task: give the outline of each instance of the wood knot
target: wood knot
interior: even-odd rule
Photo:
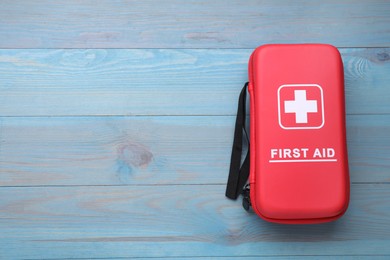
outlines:
[[[153,154],[144,146],[140,144],[136,143],[128,143],[119,147],[118,148],[118,159],[119,159],[128,166],[132,166],[138,168],[143,168],[147,167],[152,160],[153,156]]]
[[[385,52],[380,52],[382,53],[377,53],[377,59],[382,62],[384,62],[390,60],[390,56],[389,54]]]

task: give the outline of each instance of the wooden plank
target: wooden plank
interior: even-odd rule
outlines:
[[[317,255],[313,256],[304,256],[300,255],[290,256],[292,255],[286,256],[277,256],[271,255],[273,256],[243,256],[245,257],[239,256],[224,256],[220,257],[220,256],[215,257],[209,256],[203,256],[197,257],[199,256],[179,257],[153,257],[152,259],[170,260],[185,259],[197,260],[202,259],[220,260],[221,258],[226,259],[243,259],[247,260],[270,259],[284,260],[297,259],[330,259],[328,258],[337,259],[344,259],[342,260],[357,259],[362,260],[369,259],[373,259],[380,260],[378,259],[388,260],[390,256],[386,255],[377,256],[379,255],[356,255],[350,256],[343,255],[321,256]],[[87,259],[112,260],[112,258],[102,258],[89,258]],[[72,260],[84,260],[87,258],[72,258]],[[138,257],[135,259],[148,259],[148,257],[142,258],[144,257]],[[119,258],[114,258],[117,259]]]
[[[41,118],[33,117],[1,118],[0,135],[0,186],[68,185],[115,185],[164,184],[221,184],[226,183],[233,135],[234,116],[202,116],[198,117],[188,116],[170,117],[67,117]],[[389,146],[390,140],[390,115],[366,115],[348,116],[348,140],[350,160],[351,180],[355,182],[389,182],[390,152]]]
[[[0,230],[0,251],[3,259],[38,259],[115,257],[234,256],[344,255],[390,255],[390,225],[389,202],[390,190],[388,184],[355,185],[352,188],[350,207],[345,216],[336,222],[318,225],[280,225],[263,222],[254,214],[249,214],[243,210],[239,201],[231,201],[224,197],[224,185],[185,185],[114,187],[56,187],[0,188]]]
[[[381,259],[385,260],[389,259],[389,255],[384,255],[380,256],[376,255],[352,255],[354,256],[348,255],[333,255],[330,257],[329,255],[325,256],[320,255],[316,254],[315,256],[311,255],[312,256],[306,255],[299,255],[279,256],[269,255],[260,257],[258,256],[226,256],[222,257],[218,256],[199,256],[181,257],[179,258],[186,259],[196,260],[203,259],[201,260],[208,259],[218,260],[223,259],[238,259],[253,260],[257,260],[261,258],[280,260],[299,259],[327,259],[331,258],[336,259],[360,259],[358,260],[367,259]],[[177,257],[153,257],[153,260],[160,260],[177,259]]]
[[[247,79],[247,66],[248,58],[252,50],[144,50],[0,50],[0,76],[2,83],[0,87],[0,114],[4,116],[49,116],[92,115],[234,115],[236,111],[237,98],[242,85]],[[347,114],[363,114],[390,113],[388,102],[390,98],[390,48],[378,49],[341,49],[345,68],[347,109]]]
[[[246,64],[251,50],[89,50],[0,50],[0,77],[3,81],[0,85],[0,114],[9,116],[28,115],[38,116],[47,115],[159,115],[176,114],[181,115],[192,114],[225,114],[228,110],[232,115],[235,108],[239,90],[247,79]]]
[[[328,259],[330,258],[335,259],[347,259],[347,260],[351,259],[355,260],[356,259],[362,260],[363,259],[379,259],[388,260],[390,256],[386,255],[348,255],[331,255],[333,256],[325,255],[326,256],[316,254],[315,256],[311,255],[301,255],[277,256],[273,255],[259,256],[226,256],[222,257],[218,256],[199,256],[179,257],[182,259],[200,260],[209,259],[217,260],[224,259],[238,259],[253,260],[257,260],[261,258],[280,260],[299,259]],[[178,257],[153,257],[153,260],[165,260],[172,259],[176,260]],[[96,258],[100,260],[102,258]],[[104,258],[108,260],[110,258]]]
[[[322,1],[301,0],[292,2],[287,0],[274,1],[268,0],[263,1],[251,0],[245,2],[234,0],[227,3],[223,0],[206,1],[202,0],[192,0],[186,1],[170,0],[158,5],[154,0],[130,1],[120,1],[102,0],[97,2],[92,0],[72,0],[61,2],[47,0],[39,1],[22,0],[17,2],[9,0],[3,0],[0,9],[0,48],[204,48],[252,48],[265,43],[327,42],[340,47],[390,47],[390,5],[388,1],[376,0],[370,1],[358,0],[340,1],[336,0]]]

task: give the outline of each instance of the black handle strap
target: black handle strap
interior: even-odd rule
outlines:
[[[235,126],[234,139],[232,148],[230,168],[226,191],[226,197],[234,200],[238,197],[247,181],[249,174],[249,140],[245,126],[246,114],[246,97],[248,82],[246,82],[241,92],[239,98],[236,120]],[[245,158],[241,166],[243,132],[245,132],[245,135],[248,141],[248,151]]]

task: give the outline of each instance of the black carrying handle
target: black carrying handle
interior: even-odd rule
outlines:
[[[249,167],[250,163],[249,154],[249,140],[245,126],[246,116],[246,97],[248,82],[246,82],[240,94],[239,99],[236,119],[234,137],[231,156],[230,168],[226,191],[225,196],[231,199],[236,200],[243,188],[246,183],[249,176]],[[248,141],[248,150],[245,159],[241,166],[243,132],[245,132],[245,135]]]

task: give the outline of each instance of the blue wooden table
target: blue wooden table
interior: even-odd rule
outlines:
[[[194,0],[138,1],[82,0],[54,1],[2,0],[0,6],[0,259],[113,259],[132,258],[255,259],[263,257],[300,259],[304,257],[390,258],[390,2],[381,0],[331,1],[258,1]],[[266,223],[253,214],[242,210],[240,203],[224,198],[238,93],[247,78],[247,61],[254,47],[267,43],[320,42],[334,44],[341,52],[345,68],[348,146],[351,178],[351,203],[346,215],[337,222],[318,225],[289,226]]]

